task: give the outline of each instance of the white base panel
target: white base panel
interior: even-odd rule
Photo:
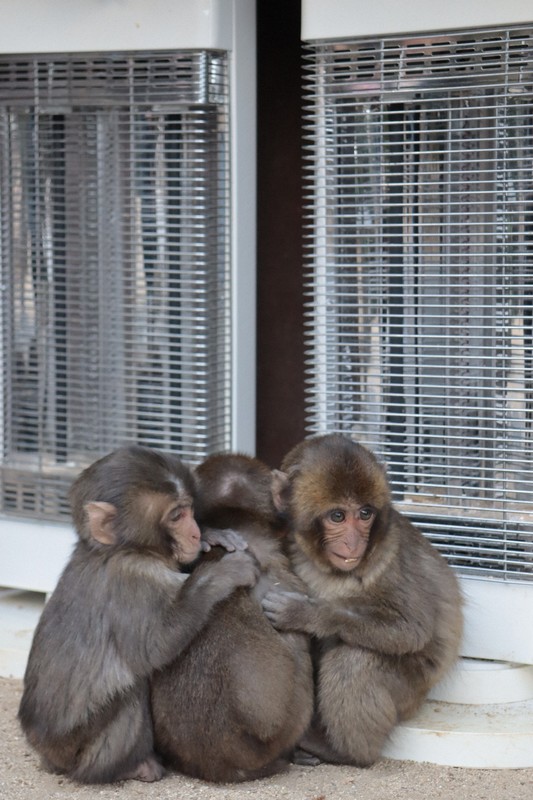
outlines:
[[[524,768],[533,766],[533,666],[462,658],[453,672],[432,691],[427,702],[414,718],[400,725],[393,733],[383,755],[389,758],[425,762],[450,766],[493,769]]]
[[[470,705],[504,704],[528,701],[533,699],[533,666],[529,665],[464,658],[460,660],[456,668],[430,692],[428,699],[450,703]]]
[[[70,557],[77,540],[76,536],[71,526],[67,524],[57,524],[6,518],[2,517],[0,521],[0,587],[8,587],[49,594],[54,590],[60,575]]]
[[[529,582],[514,583],[496,580],[478,580],[462,576],[460,582],[465,601],[464,612],[465,621],[461,655],[476,659],[485,659],[523,664],[533,664],[533,636],[524,634],[524,620],[531,620],[533,616],[533,583]]]
[[[11,589],[0,589],[0,676],[19,678],[23,677],[35,627],[43,609],[45,601],[45,595],[40,593],[27,592]]]
[[[388,758],[432,763],[442,765],[473,768],[502,769],[533,767],[533,699],[528,702],[494,705],[459,705],[428,701],[415,718],[399,726],[393,733],[382,755]]]

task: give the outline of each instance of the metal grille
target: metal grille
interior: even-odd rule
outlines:
[[[306,54],[307,112],[307,148],[309,188],[308,432],[343,431],[372,447],[387,462],[396,501],[462,573],[533,581],[533,474],[532,463],[533,377],[533,28],[509,29],[311,44]]]
[[[228,67],[225,53],[187,51],[134,54],[0,57],[0,253],[3,298],[0,313],[2,371],[1,511],[33,517],[61,518],[66,514],[65,491],[81,467],[127,440],[169,450],[194,463],[212,451],[230,446],[229,150]]]

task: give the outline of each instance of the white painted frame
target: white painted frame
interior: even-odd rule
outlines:
[[[301,0],[302,10],[302,40],[327,40],[354,37],[396,35],[434,31],[439,31],[520,24],[533,21],[533,7],[530,0],[509,0],[505,3],[498,0],[449,0],[445,3],[437,3],[430,0],[382,0],[371,4],[363,0]]]

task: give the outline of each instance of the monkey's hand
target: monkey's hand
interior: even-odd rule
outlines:
[[[217,603],[225,599],[236,589],[240,587],[254,587],[259,577],[259,568],[255,559],[245,551],[236,551],[224,555],[220,560],[200,565],[193,574],[192,590],[199,591],[207,597],[212,604]]]
[[[230,596],[238,587],[253,587],[259,578],[259,568],[255,559],[244,550],[225,554],[218,560],[201,562],[184,583],[177,596],[175,606],[177,623],[174,637],[170,637],[174,647],[165,662],[161,657],[159,663],[164,664],[184,650],[207,623],[216,605]]]
[[[260,573],[259,566],[255,558],[250,554],[241,550],[225,554],[218,563],[222,572],[227,578],[233,582],[234,587],[253,587],[257,582]]]
[[[310,598],[305,594],[294,592],[285,592],[269,591],[262,600],[262,607],[266,616],[275,628],[279,630],[295,630],[307,632],[311,631],[314,614],[314,606]]]
[[[201,548],[203,552],[209,552],[213,546],[220,546],[229,552],[242,551],[247,549],[247,543],[241,535],[232,529],[205,528],[202,533]]]

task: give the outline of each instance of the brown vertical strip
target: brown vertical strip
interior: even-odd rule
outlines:
[[[257,455],[272,466],[278,466],[283,455],[304,437],[303,297],[302,264],[302,208],[301,87],[300,0],[257,0],[258,112],[258,248],[257,252],[258,274],[257,429]]]

